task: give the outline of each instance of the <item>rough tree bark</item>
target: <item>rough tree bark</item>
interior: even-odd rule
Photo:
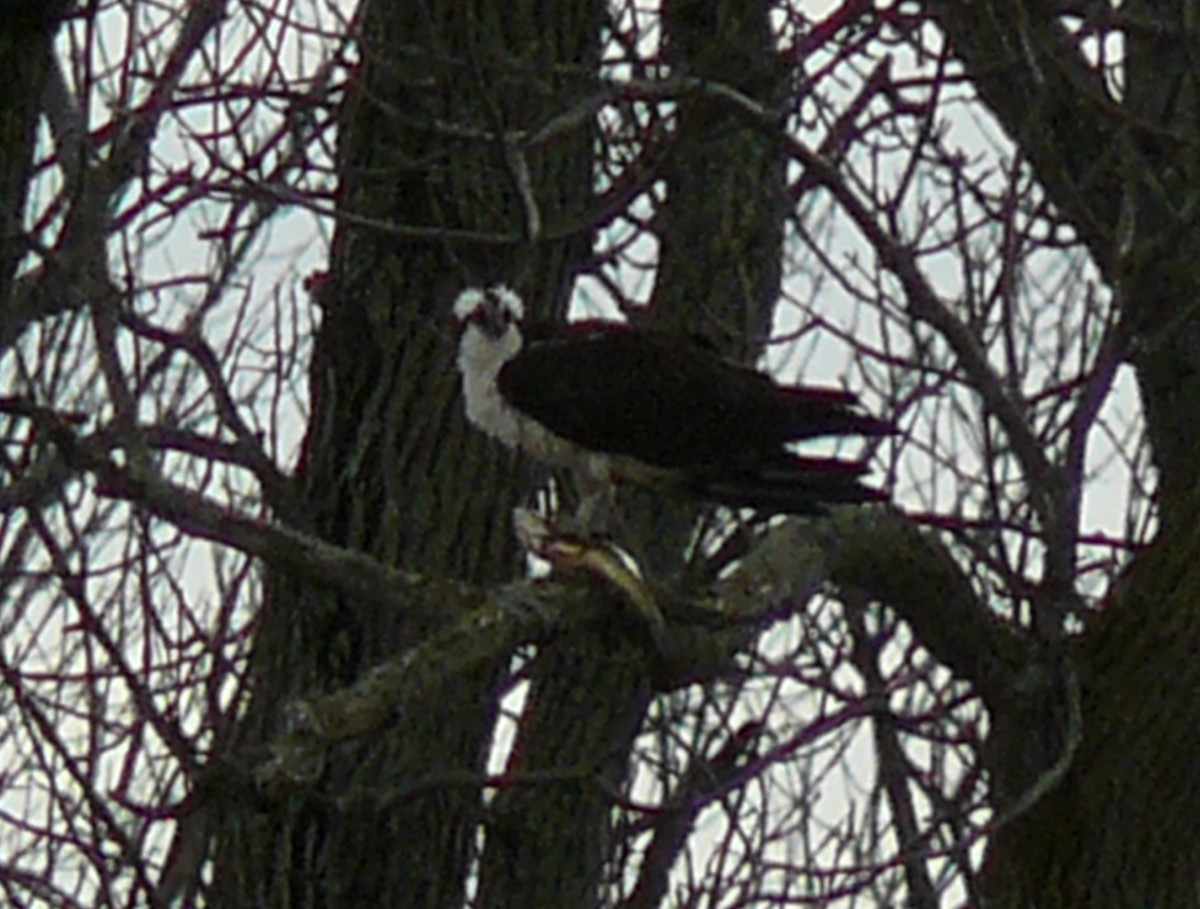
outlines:
[[[312,373],[313,411],[291,519],[326,538],[427,576],[462,578],[485,584],[511,578],[518,569],[508,515],[528,488],[528,475],[466,427],[458,401],[449,303],[464,284],[502,280],[516,284],[539,313],[549,313],[565,292],[573,261],[591,243],[587,231],[531,237],[526,196],[535,201],[548,234],[590,201],[591,133],[585,126],[513,156],[500,136],[532,129],[578,101],[594,79],[598,36],[597,3],[531,3],[367,3],[361,14],[362,63],[344,113],[340,141],[340,210],[378,222],[373,230],[346,221],[337,231],[329,274],[316,291],[323,315]],[[496,702],[495,671],[484,671],[376,740],[331,752],[317,783],[254,806],[236,805],[223,817],[215,877],[222,904],[244,906],[459,906],[481,808],[479,786],[435,786],[398,803],[390,794],[437,774],[482,774]],[[278,735],[288,699],[336,688],[425,638],[438,623],[426,617],[382,611],[276,576],[256,643],[253,701],[238,739],[247,746]]]
[[[8,76],[0,87],[0,298],[6,305],[0,316],[0,344],[7,346],[37,313],[13,310],[17,300],[11,292],[15,271],[26,251],[22,222],[33,169],[33,157],[37,123],[42,110],[49,68],[55,65],[53,57],[53,38],[70,4],[70,0],[55,2],[0,11],[0,56],[7,62]]]

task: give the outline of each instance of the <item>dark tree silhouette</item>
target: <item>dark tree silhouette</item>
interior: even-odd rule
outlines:
[[[0,3],[0,48],[10,76],[0,88],[0,585],[0,889],[13,906],[794,906],[1178,907],[1196,903],[1193,678],[1200,633],[1195,520],[1200,347],[1195,256],[1196,30],[1190,0],[1104,4],[993,0],[760,4],[745,0],[364,2],[357,6],[231,0]],[[509,282],[543,318],[599,313],[689,334],[729,357],[810,382],[844,383],[901,430],[867,451],[895,502],[782,521],[622,490],[613,534],[642,574],[603,573],[563,546],[535,578],[512,525],[514,508],[570,511],[577,491],[470,430],[461,414],[449,304],[464,285]]]

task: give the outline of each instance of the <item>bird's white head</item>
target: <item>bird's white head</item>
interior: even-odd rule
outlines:
[[[497,285],[487,288],[472,287],[463,290],[454,302],[454,317],[464,331],[475,325],[486,337],[494,340],[503,337],[511,326],[519,326],[525,315],[524,303],[518,294],[505,285]]]

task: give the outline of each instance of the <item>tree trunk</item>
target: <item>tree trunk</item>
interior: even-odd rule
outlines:
[[[989,105],[1034,165],[1047,193],[1075,227],[1100,268],[1119,286],[1125,355],[1137,371],[1160,480],[1160,532],[1154,547],[1137,558],[1102,614],[1079,640],[1041,640],[1031,648],[1024,678],[992,708],[988,763],[1000,825],[990,844],[984,884],[988,906],[1052,909],[1195,905],[1200,876],[1196,837],[1200,814],[1192,767],[1200,742],[1195,692],[1200,633],[1200,539],[1194,520],[1200,497],[1194,474],[1200,429],[1194,413],[1200,398],[1200,278],[1194,254],[1199,236],[1184,201],[1196,193],[1197,88],[1189,57],[1195,34],[1188,27],[1191,2],[1127,2],[1120,12],[1139,23],[1126,43],[1123,110],[1106,100],[1102,80],[1089,68],[1046,4],[940,2],[931,5]],[[1004,812],[1033,790],[1066,748],[1075,725],[1081,738],[1065,778],[1023,813],[1008,818]]]
[[[465,425],[459,400],[449,308],[456,291],[469,282],[512,280],[542,314],[566,293],[573,263],[591,244],[587,232],[524,244],[525,202],[498,131],[531,130],[593,89],[598,37],[597,4],[530,3],[368,3],[362,15],[362,63],[345,108],[339,145],[340,211],[377,222],[377,229],[342,222],[335,237],[329,275],[317,292],[323,315],[312,368],[312,414],[292,519],[332,541],[427,576],[463,578],[485,585],[510,578],[519,571],[510,528],[510,510],[528,490],[528,474]],[[332,750],[316,783],[266,797],[258,806],[232,805],[223,819],[214,877],[222,905],[343,907],[357,905],[460,906],[481,811],[479,786],[437,780],[483,772],[495,707],[498,666],[443,696],[418,718],[374,740]],[[273,577],[256,642],[252,702],[240,733],[240,754],[280,733],[288,701],[345,685],[384,659],[396,657],[431,633],[431,623]],[[524,151],[533,196],[549,229],[585,207],[590,197],[592,135],[586,127]],[[391,794],[414,785],[423,793],[396,803]]]
[[[0,314],[0,349],[6,348],[36,315],[36,311],[12,311],[18,300],[11,291],[16,270],[28,251],[28,237],[24,235],[25,206],[34,169],[34,144],[49,68],[54,66],[54,36],[70,5],[69,0],[57,0],[44,4],[22,4],[19,12],[5,11],[0,22],[0,58],[5,61],[7,75],[0,85],[0,301],[5,301],[5,311]]]
[[[604,864],[622,846],[613,839],[613,793],[625,778],[631,751],[652,692],[653,653],[620,629],[601,633],[588,629],[551,644],[533,665],[530,697],[509,769],[510,774],[579,771],[580,777],[549,786],[513,787],[496,796],[481,877],[481,906],[593,906],[602,887]],[[663,173],[668,198],[657,222],[660,251],[655,297],[647,316],[655,325],[704,334],[725,351],[746,356],[748,338],[767,325],[778,293],[783,216],[783,159],[772,140],[699,97],[680,103],[678,128]],[[671,63],[692,77],[729,78],[731,71],[745,78],[740,86],[764,107],[773,104],[782,83],[764,6],[755,2],[688,2],[664,8],[664,34]],[[649,495],[624,496],[620,542],[633,548],[653,578],[679,578],[696,509]]]

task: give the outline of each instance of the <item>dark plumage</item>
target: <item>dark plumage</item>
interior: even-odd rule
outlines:
[[[482,326],[471,345],[473,362],[490,343],[502,354],[490,362],[500,400],[493,408],[510,407],[517,415],[514,426],[528,419],[586,454],[611,456],[607,474],[649,485],[669,486],[715,502],[782,512],[807,513],[821,510],[821,503],[863,502],[884,497],[858,480],[867,469],[864,461],[800,455],[789,450],[789,443],[820,437],[844,435],[879,436],[893,432],[891,423],[857,411],[855,395],[838,389],[781,386],[766,375],[734,363],[690,339],[611,322],[588,321],[536,331],[520,325],[520,307],[505,309],[505,297],[495,289],[479,293],[479,305],[457,307]],[[565,461],[560,449],[494,420],[472,417],[481,428],[552,463]],[[483,413],[482,399],[474,403],[476,413]],[[465,385],[469,385],[468,366],[463,365]]]

